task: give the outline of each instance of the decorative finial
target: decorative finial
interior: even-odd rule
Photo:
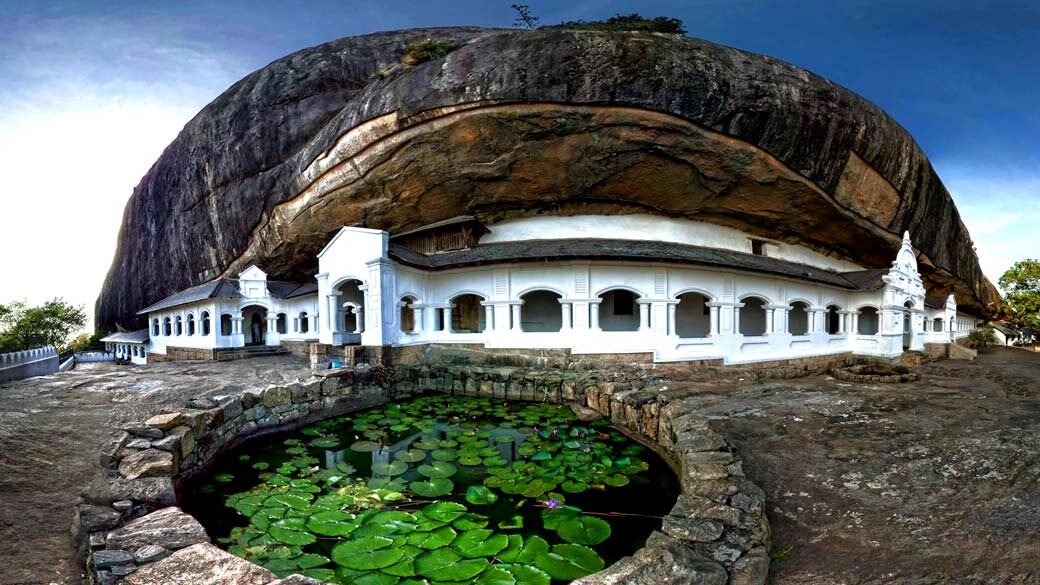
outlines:
[[[903,244],[906,245],[912,245],[911,242],[910,234],[908,230],[905,230],[903,236]]]

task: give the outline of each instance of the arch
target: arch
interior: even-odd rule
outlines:
[[[595,309],[599,311],[599,324],[602,331],[638,331],[640,324],[640,309],[638,305],[638,300],[643,297],[632,289],[625,287],[612,287],[601,292],[596,296],[602,300]]]
[[[400,329],[403,332],[411,332],[415,330],[415,309],[408,306],[417,302],[417,298],[413,295],[407,295],[402,296],[399,305],[399,311],[400,315],[399,319]]]
[[[562,305],[558,302],[564,295],[549,288],[531,289],[519,296],[522,301],[520,313],[520,329],[525,332],[559,332],[562,328]]]
[[[943,332],[944,328],[944,319],[940,317],[933,318],[932,328],[934,332]]]
[[[278,313],[276,317],[276,332],[279,334],[288,334],[288,328],[287,315],[284,313]]]
[[[268,309],[263,304],[251,302],[242,307],[243,329],[245,345],[263,345],[266,343],[267,327],[267,319]]]
[[[195,317],[193,313],[188,313],[186,320],[186,334],[189,336],[194,336],[196,333],[196,321]]]
[[[174,320],[174,331],[176,336],[180,336],[183,335],[183,321],[181,316],[177,315]]]
[[[841,323],[842,315],[840,314],[841,308],[835,304],[827,304],[826,321],[826,332],[832,335],[840,333],[842,328]]]
[[[154,318],[152,321],[152,336],[156,337],[160,336],[160,322],[158,318]]]
[[[808,301],[800,300],[795,300],[789,304],[790,309],[788,313],[788,332],[792,335],[802,336],[810,333],[810,315],[809,310],[811,305]]]
[[[702,291],[694,290],[688,290],[677,295],[678,302],[675,312],[675,334],[681,338],[705,338],[710,336],[710,309],[708,305],[710,297]]]
[[[365,292],[361,287],[365,286],[362,279],[351,277],[346,277],[338,280],[331,289],[339,294],[338,299],[339,303],[340,315],[335,317],[345,333],[363,333],[364,318],[362,314],[365,301]]]
[[[873,306],[863,306],[858,311],[859,315],[858,320],[858,326],[857,333],[861,335],[874,335],[879,332],[880,326],[879,312],[877,308]]]
[[[222,313],[220,316],[220,334],[223,336],[231,336],[233,333],[233,326],[232,315],[227,313]]]
[[[483,331],[486,327],[484,307],[480,304],[487,299],[483,296],[475,293],[466,292],[461,294],[457,294],[450,299],[452,308],[451,315],[451,328],[452,332],[469,333],[475,333]]]
[[[859,312],[863,309],[868,309],[866,308],[872,309],[875,311],[881,311],[878,305],[871,303],[864,303],[857,305],[854,309],[855,312]]]
[[[627,291],[641,298],[645,297],[646,295],[643,291],[627,285],[611,285],[601,289],[594,294],[595,297],[599,297],[608,292],[616,290],[622,290]]]
[[[299,333],[309,333],[309,314],[305,311],[301,311],[298,316],[298,325],[297,329]]]
[[[677,299],[681,296],[685,294],[693,293],[698,294],[702,296],[708,300],[708,302],[713,302],[715,299],[714,295],[707,290],[694,287],[682,289],[673,295],[673,298]]]
[[[739,333],[748,336],[758,336],[765,335],[766,329],[767,306],[769,302],[766,298],[753,295],[748,295],[740,298],[744,305],[740,310],[739,317]]]
[[[914,309],[916,305],[912,299],[908,297],[905,300],[902,304],[903,307],[907,309]]]
[[[772,300],[767,296],[763,294],[755,292],[750,292],[742,295],[738,297],[738,302],[744,302],[748,299],[752,298],[756,298],[762,301],[766,304],[773,304]]]
[[[204,336],[210,336],[212,328],[211,327],[211,319],[209,311],[203,311],[201,314],[200,325],[201,323],[201,334]]]
[[[527,295],[533,292],[542,291],[546,291],[551,292],[558,295],[562,298],[565,296],[564,292],[560,290],[553,287],[541,285],[536,285],[538,286],[533,286],[526,289],[517,294],[517,298],[521,299]]]

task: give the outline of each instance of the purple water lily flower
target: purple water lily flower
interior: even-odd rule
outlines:
[[[561,503],[555,498],[551,498],[544,503],[548,508],[552,509],[556,509],[561,507]]]

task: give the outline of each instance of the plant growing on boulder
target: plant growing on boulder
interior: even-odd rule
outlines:
[[[407,46],[405,54],[402,58],[402,64],[409,66],[413,66],[428,61],[443,57],[456,48],[451,42],[444,40],[436,40],[428,38],[422,41],[413,43]]]
[[[654,32],[683,35],[687,32],[683,23],[680,19],[665,17],[646,18],[637,13],[624,15],[618,14],[605,20],[597,21],[568,21],[544,28],[552,28],[605,31]]]

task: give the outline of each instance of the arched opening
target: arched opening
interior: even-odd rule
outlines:
[[[679,301],[676,307],[675,320],[676,335],[681,338],[704,338],[709,336],[710,330],[710,307],[706,304],[711,301],[705,295],[694,292],[690,292],[679,295]]]
[[[832,335],[837,334],[841,331],[841,319],[840,308],[834,304],[827,307],[826,320],[826,329],[827,333]]]
[[[168,337],[172,335],[171,317],[165,317],[163,323],[163,334]]]
[[[791,303],[788,317],[788,330],[791,335],[807,335],[809,332],[809,317],[808,304],[804,302],[799,301]]]
[[[245,345],[249,346],[262,345],[266,344],[267,324],[267,310],[261,306],[246,306],[242,310],[242,315],[244,323],[244,327]]]
[[[210,314],[207,310],[201,313],[201,331],[203,336],[209,336],[211,333],[211,323]]]
[[[453,332],[466,333],[475,333],[483,331],[485,327],[485,313],[481,304],[484,299],[476,294],[463,294],[452,299],[451,326]]]
[[[223,336],[231,336],[233,331],[233,327],[232,316],[229,314],[221,314],[220,319],[220,334]]]
[[[622,289],[614,289],[598,295],[601,300],[598,307],[600,329],[604,331],[638,331],[640,323],[639,309],[637,305],[638,295],[630,291]]]
[[[309,317],[308,313],[304,311],[299,314],[298,321],[298,331],[301,333],[309,333]]]
[[[411,296],[403,296],[399,304],[400,306],[399,310],[400,316],[399,320],[400,324],[400,330],[403,332],[412,332],[415,328],[415,317],[414,313],[415,309],[411,308],[410,305],[416,303],[417,299]]]
[[[903,333],[903,349],[907,349],[911,347],[912,343],[912,333],[913,329],[912,324],[912,315],[913,303],[909,300],[904,303],[903,321],[903,325],[902,329]]]
[[[739,323],[739,331],[742,335],[749,336],[760,336],[765,334],[766,328],[766,309],[767,301],[757,297],[750,297],[743,300],[744,307],[740,308]]]
[[[562,327],[562,307],[559,301],[561,294],[546,290],[537,290],[526,293],[520,297],[523,302],[521,306],[521,330],[525,332],[559,332]]]
[[[340,293],[339,299],[341,315],[339,319],[341,330],[346,333],[359,333],[363,332],[364,317],[361,313],[364,305],[364,293],[360,288],[363,284],[361,280],[352,279],[344,282],[335,289]]]
[[[157,318],[152,320],[152,336],[157,337],[160,335],[160,323]]]
[[[863,335],[874,335],[878,333],[879,329],[879,320],[878,309],[871,307],[864,307],[859,310],[858,325],[858,334]]]
[[[286,334],[288,331],[287,319],[287,315],[283,313],[279,313],[276,317],[276,329],[277,333],[282,334]]]
[[[933,321],[933,332],[943,332],[944,328],[944,322],[942,318],[934,318]]]
[[[194,314],[189,313],[187,317],[187,335],[192,336],[196,334],[196,325],[195,318]]]
[[[179,315],[175,317],[175,323],[174,327],[176,336],[180,336],[183,335],[183,324],[182,317]]]

